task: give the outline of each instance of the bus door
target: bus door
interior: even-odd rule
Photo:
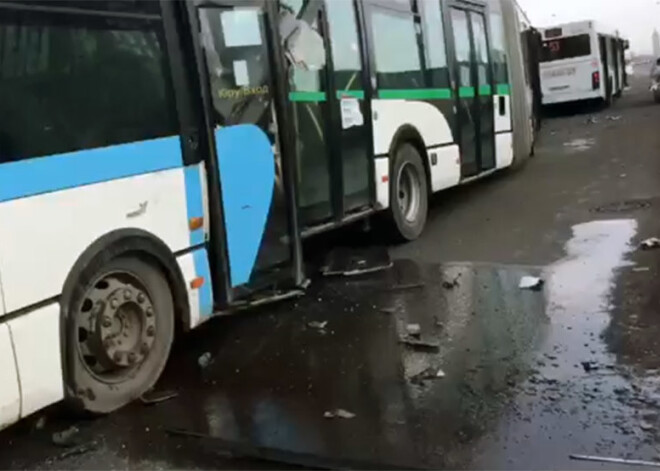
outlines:
[[[603,67],[603,71],[601,79],[601,83],[604,83],[605,87],[605,97],[608,102],[611,98],[612,92],[612,83],[610,79],[610,69],[612,66],[609,60],[608,44],[607,46],[608,39],[602,35],[598,35],[600,56],[602,63]]]
[[[485,17],[482,10],[451,7],[450,13],[454,44],[455,93],[458,98],[457,110],[459,143],[461,151],[461,173],[463,178],[473,176],[495,167],[494,133],[493,88],[492,71],[486,31]]]
[[[279,0],[280,33],[285,55],[285,79],[288,85],[288,98],[294,127],[298,201],[301,226],[308,229],[321,225],[340,221],[351,214],[369,207],[371,202],[371,135],[364,81],[363,64],[354,2],[312,0],[305,2],[290,0]]]
[[[222,304],[230,305],[234,301],[248,296],[265,286],[278,284],[283,279],[302,280],[298,232],[295,223],[295,200],[291,195],[289,171],[286,159],[282,158],[281,118],[276,103],[283,94],[276,89],[273,43],[270,39],[273,26],[268,21],[269,1],[231,0],[186,4],[191,25],[206,114],[210,157],[207,163],[211,214],[212,256],[217,269],[215,274],[223,280],[218,294]]]

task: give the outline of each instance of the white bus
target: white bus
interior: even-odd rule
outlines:
[[[620,96],[625,86],[625,65],[624,54],[628,42],[620,38],[617,32],[610,31],[593,21],[582,21],[569,23],[542,29],[543,41],[540,70],[543,99],[543,104],[547,105],[559,103],[598,99],[609,105],[615,97]]]
[[[383,211],[400,238],[414,240],[425,227],[429,194],[485,176],[514,164],[512,103],[523,81],[507,65],[513,59],[520,76],[522,60],[516,21],[504,22],[499,2],[448,0],[321,0],[69,1],[27,0],[0,3],[0,163],[0,428],[62,399],[80,410],[107,414],[152,388],[166,364],[177,325],[191,330],[215,315],[269,299],[262,293],[304,287],[303,238]]]

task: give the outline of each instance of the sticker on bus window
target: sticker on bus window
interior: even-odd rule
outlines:
[[[249,86],[249,77],[248,72],[247,61],[243,60],[233,61],[233,69],[235,81],[236,86],[241,87],[245,87]]]
[[[358,99],[350,97],[343,98],[340,101],[342,128],[345,129],[352,127],[358,127],[364,125],[364,119],[360,108],[360,104]]]
[[[245,8],[220,13],[224,39],[226,47],[233,47],[256,46],[261,45],[262,41],[259,20],[259,13],[257,9],[251,8]]]

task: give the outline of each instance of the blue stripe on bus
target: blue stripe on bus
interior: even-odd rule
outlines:
[[[196,276],[204,278],[204,282],[199,289],[199,308],[200,316],[210,316],[213,312],[213,299],[211,281],[210,268],[209,264],[208,253],[206,249],[202,248],[193,252],[193,259]]]
[[[235,287],[247,283],[251,276],[266,227],[270,210],[275,180],[275,159],[269,138],[261,128],[252,124],[223,127],[215,131],[216,147],[218,158],[229,261],[231,286]]]
[[[179,135],[162,138],[84,150],[0,164],[0,202],[50,192],[141,174],[181,167],[183,162]]]
[[[193,165],[185,168],[184,173],[188,222],[193,218],[203,218],[202,188],[201,184],[200,169],[198,165]],[[202,244],[205,240],[203,227],[190,232],[190,238],[191,246]]]

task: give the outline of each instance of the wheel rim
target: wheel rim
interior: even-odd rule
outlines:
[[[128,377],[145,361],[154,345],[156,333],[157,321],[150,295],[138,277],[125,272],[118,272],[103,275],[92,284],[85,294],[83,301],[77,314],[78,350],[85,368],[100,381],[112,383],[124,381]]]
[[[406,221],[410,223],[415,221],[418,214],[421,201],[421,184],[417,170],[412,164],[405,162],[399,170],[397,185],[398,193],[397,198],[400,211]]]

